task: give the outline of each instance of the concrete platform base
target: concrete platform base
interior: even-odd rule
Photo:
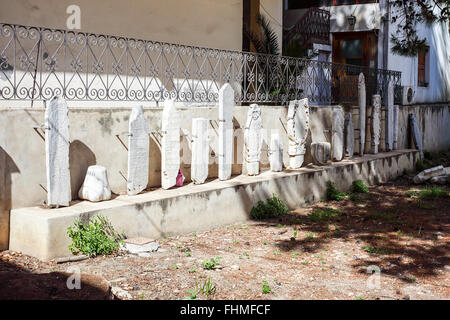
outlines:
[[[47,260],[70,255],[68,247],[72,240],[67,235],[67,229],[77,217],[86,222],[92,215],[101,214],[107,216],[118,231],[123,231],[129,237],[145,237],[154,238],[205,230],[220,226],[248,220],[251,208],[260,200],[264,200],[275,194],[285,201],[289,208],[293,209],[322,199],[325,195],[327,181],[334,181],[340,190],[348,190],[353,180],[360,179],[370,184],[385,182],[413,169],[419,157],[417,150],[399,150],[393,152],[371,155],[345,160],[320,167],[307,167],[296,170],[289,170],[278,173],[267,171],[253,177],[241,175],[226,181],[213,180],[201,185],[190,184],[177,189],[152,191],[134,196],[121,195],[109,201],[94,203],[84,201],[76,202],[69,207],[56,209],[45,209],[38,207],[23,208],[12,210],[10,220],[10,250],[17,251],[36,257],[42,260]]]

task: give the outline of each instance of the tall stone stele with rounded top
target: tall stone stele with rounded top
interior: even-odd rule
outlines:
[[[47,206],[69,206],[71,198],[70,169],[69,168],[69,150],[70,146],[69,135],[69,128],[68,107],[65,100],[60,96],[54,96],[45,110],[45,143],[46,165],[47,191]]]
[[[129,132],[128,145],[129,147],[128,154],[127,195],[135,195],[144,190],[147,186],[149,173],[149,120],[145,117],[142,104],[137,106],[133,107],[129,122]]]
[[[343,112],[341,108],[333,108],[332,132],[331,142],[332,150],[331,149],[332,154],[331,157],[333,161],[341,161],[343,157],[344,147],[344,119]]]
[[[304,161],[304,157],[306,150],[306,141],[309,128],[309,115],[308,98],[290,101],[288,109],[287,122],[287,130],[289,142],[288,149],[290,168],[297,169],[301,167]]]
[[[365,146],[366,126],[366,95],[365,78],[363,73],[360,73],[358,80],[358,95],[359,117],[359,127],[360,131],[359,138],[359,155],[363,155]]]
[[[165,100],[162,118],[162,125],[161,127],[162,131],[161,154],[161,184],[163,189],[168,189],[171,187],[176,185],[176,181],[180,166],[180,117],[173,100]]]
[[[229,83],[223,85],[219,91],[219,180],[226,180],[230,179],[232,171],[233,149],[233,112],[235,103],[234,98],[234,91]]]
[[[192,150],[191,173],[191,180],[196,184],[200,184],[204,183],[208,176],[209,152],[208,129],[208,120],[204,118],[193,118],[192,121]]]
[[[372,100],[373,103],[371,119],[371,153],[374,154],[378,153],[378,148],[380,140],[381,128],[381,99],[380,95],[373,95]]]
[[[244,130],[244,160],[247,170],[247,175],[259,175],[259,164],[260,158],[263,139],[262,130],[262,124],[261,111],[260,107],[256,104],[251,104],[248,109],[247,118],[246,124]]]

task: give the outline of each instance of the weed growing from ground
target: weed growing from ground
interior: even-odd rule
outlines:
[[[356,180],[352,182],[351,192],[354,193],[368,193],[369,191],[369,190],[366,184],[361,180]]]
[[[267,294],[271,292],[272,292],[272,290],[270,286],[269,286],[267,281],[265,280],[262,281],[263,284],[262,288],[262,292],[263,294]]]
[[[337,189],[334,182],[330,181],[327,182],[326,196],[327,200],[331,200],[340,201],[344,199],[345,197],[345,193],[341,192],[338,190]]]
[[[112,226],[108,219],[100,214],[89,219],[88,223],[83,224],[79,219],[74,219],[74,225],[68,227],[67,232],[68,236],[72,239],[72,244],[68,245],[71,252],[75,254],[81,252],[88,255],[108,255],[118,251],[120,244],[122,244],[125,237],[123,233],[119,234]]]
[[[273,194],[271,198],[267,199],[267,202],[259,201],[251,210],[251,215],[253,219],[263,219],[275,217],[286,214],[289,211],[286,205],[277,195]]]
[[[221,257],[218,257],[214,259],[212,258],[208,261],[209,260],[204,260],[202,263],[202,267],[207,270],[211,270],[214,269],[221,259]]]
[[[308,214],[308,218],[313,221],[317,222],[320,221],[320,222],[334,220],[338,218],[338,214],[341,211],[333,208],[327,207],[322,209],[317,209],[312,212]]]

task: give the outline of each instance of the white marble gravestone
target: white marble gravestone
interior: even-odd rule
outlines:
[[[351,112],[346,112],[345,115],[344,125],[345,145],[345,149],[344,153],[346,157],[353,157],[354,151],[354,127],[353,123],[352,114]]]
[[[162,124],[161,128],[162,132],[161,147],[161,185],[163,189],[168,189],[176,184],[176,180],[180,167],[180,117],[173,100],[165,100],[162,118]]]
[[[283,149],[282,144],[279,133],[275,132],[271,134],[271,136],[269,153],[270,167],[271,171],[278,172],[282,171],[283,165]]]
[[[373,95],[372,98],[373,105],[372,109],[371,122],[371,153],[374,154],[378,153],[378,147],[380,142],[381,128],[381,96],[379,95]]]
[[[343,157],[344,141],[344,119],[342,111],[340,108],[333,108],[332,131],[332,136],[331,140],[332,152],[331,158],[335,161],[341,161]]]
[[[288,141],[289,141],[288,149],[290,168],[295,169],[300,168],[304,161],[304,157],[306,150],[306,142],[309,126],[309,115],[308,98],[290,101],[288,109],[287,122]]]
[[[331,144],[328,142],[315,142],[311,143],[311,153],[313,160],[314,163],[319,165],[323,165],[327,164],[328,160],[330,160]]]
[[[262,128],[262,124],[261,111],[260,107],[256,104],[251,104],[248,109],[247,118],[246,124],[244,130],[244,159],[247,170],[247,175],[255,175],[259,174],[259,164],[260,158],[263,139]]]
[[[365,143],[366,129],[366,94],[365,79],[363,73],[360,73],[358,80],[358,94],[359,116],[359,154],[362,155],[364,154]]]
[[[69,150],[70,146],[69,135],[69,128],[68,107],[64,99],[60,96],[54,96],[51,100],[48,106],[45,110],[45,141],[46,163],[47,193],[47,206],[69,206],[71,198],[70,169],[69,171]]]
[[[385,123],[385,143],[386,145],[385,150],[390,152],[393,148],[393,129],[394,123],[393,118],[394,98],[394,94],[393,85],[392,81],[389,81],[388,84],[386,104]]]
[[[399,107],[398,105],[394,105],[393,108],[393,150],[397,150],[398,148],[398,134],[399,126],[398,128],[399,118]]]
[[[419,151],[420,155],[420,159],[423,159],[423,157],[422,136],[419,128],[417,122],[416,118],[414,114],[410,113],[408,117],[409,117],[410,128],[411,128],[413,142],[415,146]]]
[[[128,156],[127,191],[128,195],[135,195],[144,190],[147,186],[149,173],[149,145],[150,141],[149,136],[149,120],[145,117],[142,105],[133,106],[129,121]]]
[[[233,112],[235,103],[234,98],[234,91],[229,83],[223,85],[219,91],[219,180],[226,180],[231,177],[233,156]]]
[[[204,183],[208,175],[209,153],[208,128],[208,120],[204,118],[193,118],[192,121],[192,150],[191,173],[191,180],[196,184],[200,184]]]
[[[89,166],[82,186],[81,187],[78,194],[79,198],[95,202],[111,199],[111,192],[109,184],[107,177],[107,173],[106,169],[102,166],[98,165]]]

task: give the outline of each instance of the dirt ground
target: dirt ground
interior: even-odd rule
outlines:
[[[450,299],[450,198],[421,199],[407,191],[424,189],[426,186],[414,186],[404,177],[396,181],[369,188],[369,193],[361,194],[358,199],[322,202],[296,210],[280,218],[233,225],[212,230],[159,240],[160,250],[145,257],[122,253],[114,256],[102,256],[71,263],[41,262],[34,258],[9,251],[0,252],[0,299],[34,298],[39,299],[108,299],[102,278],[122,289],[120,299],[185,299],[197,288],[209,280],[215,290],[215,296],[195,291],[198,299],[429,299]],[[69,290],[66,286],[67,276],[63,273],[77,266],[83,275],[81,290]],[[324,207],[337,209],[329,219],[316,220],[307,215]],[[202,261],[217,258],[218,262],[211,271],[202,267]]]

